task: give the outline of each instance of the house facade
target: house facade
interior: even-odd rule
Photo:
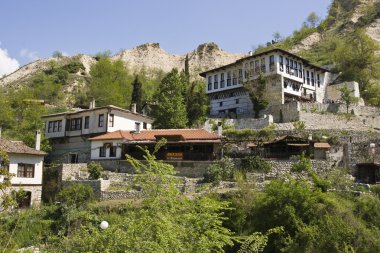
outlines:
[[[91,108],[77,111],[60,113],[43,116],[45,120],[45,137],[50,140],[53,149],[49,156],[49,160],[67,163],[89,162],[91,154],[91,145],[88,139],[103,134],[120,130],[131,131],[137,128],[146,129],[151,129],[153,118],[138,113],[134,110],[131,111],[111,105],[102,107],[95,107],[92,101]]]
[[[152,152],[157,142],[163,138],[167,140],[166,145],[159,150],[156,154],[157,159],[164,160],[199,161],[209,161],[215,159],[220,150],[221,138],[217,135],[209,132],[203,129],[166,129],[164,130],[145,130],[132,132],[128,131],[117,131],[98,136],[90,139],[91,143],[91,160],[95,161],[116,160],[125,160],[127,154],[137,159],[143,159],[144,154],[138,146],[147,148]]]
[[[249,117],[253,116],[253,105],[247,91],[248,85],[254,90],[258,85],[258,80],[261,75],[265,78],[265,96],[270,105],[280,105],[295,100],[322,102],[325,97],[325,90],[328,83],[327,70],[318,66],[312,64],[308,61],[296,55],[281,49],[273,49],[265,52],[256,54],[240,59],[233,63],[201,73],[200,75],[205,78],[206,84],[206,92],[210,98],[211,104],[210,117],[228,117],[232,118]]]
[[[26,198],[18,205],[21,207],[25,207],[33,205],[38,205],[41,201],[42,187],[43,167],[44,157],[46,153],[40,150],[40,134],[38,130],[36,141],[36,148],[30,148],[20,141],[12,141],[4,139],[0,139],[0,149],[5,151],[8,155],[9,159],[8,172],[14,175],[11,179],[12,188],[10,190],[18,191],[22,189],[26,192]],[[0,175],[0,180],[6,180],[5,178]]]

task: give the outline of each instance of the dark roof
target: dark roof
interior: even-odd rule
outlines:
[[[281,52],[285,54],[289,55],[302,61],[303,61],[304,65],[309,66],[311,66],[320,70],[321,71],[328,72],[329,70],[313,64],[309,61],[299,56],[282,49],[278,48],[274,48],[266,51],[249,56],[241,58],[234,62],[230,64],[226,65],[216,68],[203,72],[199,74],[200,76],[205,77],[207,73],[223,69],[230,66],[234,65],[246,60],[253,58],[259,57],[263,55],[272,53],[273,52]]]
[[[46,115],[42,116],[42,118],[46,118],[51,117],[65,115],[71,115],[78,114],[84,112],[99,110],[104,109],[112,109],[117,110],[128,113],[138,116],[144,117],[149,119],[153,120],[155,119],[149,116],[138,113],[133,113],[132,111],[125,109],[112,105],[108,105],[106,106],[101,107],[97,107],[90,109],[84,109],[76,111],[71,111],[53,114]]]
[[[43,156],[47,155],[47,153],[42,151],[37,150],[26,145],[21,141],[13,141],[2,139],[0,139],[0,149],[6,151],[7,153],[20,154],[26,154]]]
[[[129,142],[136,142],[140,143],[145,142],[155,142],[161,138],[169,138],[175,136],[181,137],[179,141],[175,142],[220,142],[220,137],[203,129],[161,129],[157,130],[144,130],[139,133],[127,131],[121,131],[121,130],[109,133],[92,138],[88,140],[108,140],[123,139]]]

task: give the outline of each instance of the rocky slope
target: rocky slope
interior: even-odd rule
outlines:
[[[212,68],[221,66],[235,61],[244,56],[241,54],[235,54],[226,52],[221,49],[214,43],[206,43],[198,46],[195,50],[183,55],[179,55],[171,54],[160,48],[159,43],[147,43],[124,51],[111,57],[114,60],[122,60],[127,68],[133,71],[138,71],[144,68],[148,70],[155,70],[168,72],[173,68],[184,69],[186,56],[188,56],[190,69],[193,77],[197,77],[200,72]],[[77,55],[68,57],[41,59],[23,66],[14,72],[0,79],[0,87],[18,87],[38,72],[48,69],[52,61],[57,62],[60,66],[75,59],[80,62],[85,66],[85,75],[88,75],[91,67],[96,61],[92,56],[84,55]],[[150,71],[147,73],[157,73],[154,71]],[[77,82],[73,79],[73,86]],[[70,84],[66,89],[70,90]]]

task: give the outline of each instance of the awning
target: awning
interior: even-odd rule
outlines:
[[[301,144],[295,143],[289,143],[286,145],[291,146],[302,147],[306,147],[310,145],[306,143],[307,144],[303,143],[299,143]]]
[[[328,144],[330,143],[315,143],[314,146],[314,148],[323,148],[328,149],[332,147]]]

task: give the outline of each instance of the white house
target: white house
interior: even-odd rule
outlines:
[[[39,130],[37,131],[36,142],[36,148],[27,147],[22,141],[13,141],[2,139],[0,137],[0,150],[7,152],[9,159],[8,171],[15,176],[11,177],[12,189],[17,191],[23,189],[26,193],[26,198],[19,206],[27,206],[39,204],[41,201],[42,186],[43,166],[44,157],[46,153],[40,150],[40,141],[41,139]],[[0,177],[0,180],[5,180],[4,177]]]
[[[93,101],[88,109],[83,109],[79,110],[54,114],[43,116],[45,120],[45,137],[51,141],[53,150],[48,157],[53,161],[58,161],[67,163],[88,162],[90,159],[91,149],[89,140],[87,139],[110,132],[121,130],[131,131],[137,128],[150,129],[154,120],[151,117],[137,113],[134,105],[132,111],[121,108],[111,105],[100,107],[95,107],[95,102]]]
[[[266,76],[266,95],[270,105],[280,105],[295,100],[316,101],[322,103],[325,96],[325,89],[327,85],[327,80],[326,75],[328,71],[321,67],[312,64],[308,61],[296,55],[281,49],[273,49],[268,51],[256,54],[240,59],[233,63],[201,73],[200,75],[206,79],[206,92],[210,98],[211,104],[210,116],[219,117],[244,117],[251,116],[253,111],[253,106],[245,86],[250,85],[255,86],[260,75]]]

